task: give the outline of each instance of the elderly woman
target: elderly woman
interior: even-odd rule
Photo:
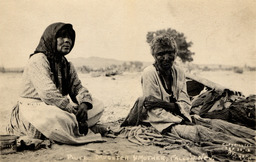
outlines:
[[[85,137],[88,131],[88,127],[92,127],[97,123],[103,112],[103,104],[97,100],[92,98],[88,90],[84,87],[83,87],[74,67],[65,57],[65,55],[69,54],[75,43],[75,32],[73,29],[71,24],[59,23],[55,23],[48,26],[44,32],[34,53],[30,55],[29,61],[24,71],[23,75],[22,90],[17,105],[14,107],[11,118],[11,122],[8,129],[9,133],[17,135],[25,135],[34,138],[41,138],[46,137],[52,140],[63,143],[72,144],[83,143],[88,142],[88,138]]]
[[[155,37],[151,43],[151,49],[152,55],[155,59],[155,63],[149,67],[145,68],[142,74],[142,85],[143,97],[138,100],[137,102],[141,107],[139,111],[141,115],[138,120],[129,120],[132,115],[133,111],[122,125],[130,124],[134,124],[132,122],[137,122],[137,124],[143,122],[148,122],[159,131],[162,132],[164,131],[172,125],[185,122],[190,122],[191,118],[189,114],[191,105],[189,97],[187,93],[186,86],[186,80],[184,73],[178,66],[174,65],[174,61],[177,56],[178,49],[175,40],[167,35]]]
[[[190,113],[191,103],[188,94],[187,94],[186,79],[184,72],[174,63],[178,50],[175,40],[169,34],[163,34],[155,37],[150,44],[152,55],[155,60],[154,64],[144,69],[142,76],[142,85],[143,97],[140,97],[136,102],[127,117],[124,121],[121,126],[150,125],[163,134],[171,133],[182,138],[190,140],[194,142],[200,142],[204,141],[213,142],[221,142],[252,144],[255,142],[254,135],[254,131],[248,128],[240,126],[217,119],[203,119],[198,116],[194,116],[191,118]]]

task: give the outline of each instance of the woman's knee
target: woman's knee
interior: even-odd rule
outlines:
[[[103,113],[104,109],[104,106],[102,102],[98,101],[94,104],[93,103],[93,108],[92,109],[88,111],[88,118],[90,118],[97,115],[101,113]]]
[[[100,119],[103,114],[104,110],[104,106],[102,102],[98,100],[94,101],[93,109],[89,110],[88,113],[88,120],[87,122],[89,127],[90,127],[96,124]]]

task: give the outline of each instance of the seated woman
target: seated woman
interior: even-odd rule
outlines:
[[[143,124],[150,125],[163,134],[172,133],[182,138],[190,140],[194,142],[220,142],[227,143],[225,142],[233,143],[254,144],[255,141],[254,136],[254,131],[248,128],[240,126],[216,119],[210,120],[203,119],[198,116],[193,116],[193,123],[190,114],[191,103],[187,91],[185,76],[184,72],[176,65],[174,63],[178,50],[175,40],[169,34],[162,34],[154,38],[151,43],[151,51],[156,63],[144,69],[142,76],[142,86],[143,96],[138,99],[125,120],[120,126],[133,126]]]
[[[34,53],[30,55],[28,63],[24,70],[22,86],[20,97],[17,104],[14,108],[12,114],[10,124],[7,129],[10,134],[14,134],[20,136],[24,135],[34,138],[45,138],[62,143],[73,144],[86,143],[90,138],[86,136],[89,127],[96,131],[95,125],[100,118],[103,112],[103,104],[97,100],[92,98],[88,90],[84,87],[83,87],[74,67],[65,57],[65,55],[69,54],[75,43],[75,32],[73,29],[71,24],[59,23],[55,23],[48,26],[44,32]],[[96,138],[91,140],[98,140]]]

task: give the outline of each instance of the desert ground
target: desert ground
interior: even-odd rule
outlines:
[[[0,156],[0,161],[80,161],[158,161],[193,161],[197,158],[184,149],[180,148],[176,150],[172,150],[167,153],[162,153],[162,148],[155,146],[140,146],[131,143],[125,139],[116,137],[115,139],[109,138],[103,138],[108,142],[100,143],[91,143],[86,145],[76,146],[53,144],[51,148],[37,150],[35,151],[27,150],[11,154]],[[87,87],[93,96],[103,101],[105,107],[105,111],[100,121],[101,123],[109,124],[113,127],[118,127],[118,123],[116,121],[125,117],[137,98],[142,95],[140,84],[140,72],[136,72],[132,73],[124,73],[120,75],[109,77],[102,76],[93,78],[91,74],[78,74],[84,86]],[[241,91],[246,97],[250,94],[256,94],[256,72],[252,72],[246,71],[242,74],[235,73],[231,71],[210,71],[206,72],[197,72],[196,75],[203,77],[227,87],[233,90]],[[0,134],[6,134],[5,129],[6,125],[8,124],[11,111],[16,102],[19,95],[19,89],[21,81],[21,73],[0,73],[0,115],[1,124],[0,122]],[[88,151],[88,149],[102,150],[114,153],[109,155],[105,154],[101,155]]]

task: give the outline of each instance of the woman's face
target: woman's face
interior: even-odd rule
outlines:
[[[68,54],[71,50],[72,46],[72,41],[70,36],[64,29],[63,31],[59,31],[61,32],[57,35],[57,51],[62,54],[64,55]]]
[[[176,57],[176,55],[174,51],[164,51],[162,52],[161,52],[154,54],[154,57],[157,64],[164,70],[170,70],[170,69],[173,65],[174,61]]]

